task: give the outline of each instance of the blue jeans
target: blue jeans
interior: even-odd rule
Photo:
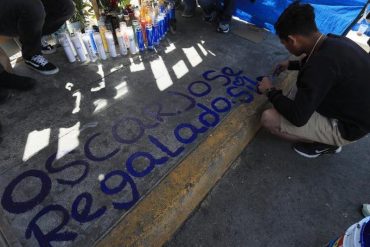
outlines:
[[[232,16],[235,9],[235,0],[223,0],[225,1],[217,0],[198,0],[199,5],[201,6],[206,15],[210,15],[211,13],[215,11],[219,13],[219,15],[221,23],[225,24],[229,24],[231,21]]]

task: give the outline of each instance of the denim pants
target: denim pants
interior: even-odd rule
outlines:
[[[22,44],[22,54],[25,59],[29,59],[35,55],[41,54],[41,36],[44,35],[50,34],[58,30],[61,25],[73,15],[74,11],[74,6],[72,0],[0,0],[0,35],[3,35],[13,37],[19,37],[19,39]]]
[[[219,12],[220,18],[221,23],[225,24],[229,24],[231,21],[232,16],[235,9],[236,0],[223,0],[225,1],[217,0],[198,0],[199,5],[201,6],[206,15],[210,15],[211,13],[215,11]]]

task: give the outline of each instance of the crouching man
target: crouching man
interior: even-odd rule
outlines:
[[[293,149],[299,154],[309,158],[315,158],[323,154],[333,154],[341,151],[342,146],[349,144],[365,136],[370,130],[370,56],[354,42],[346,38],[329,34],[325,35],[319,32],[316,25],[314,11],[311,5],[295,2],[288,7],[279,18],[275,25],[276,31],[282,43],[289,52],[297,56],[306,55],[301,61],[289,61],[283,62],[277,66],[277,74],[287,69],[294,70],[299,70],[296,86],[296,91],[293,96],[283,96],[282,91],[274,88],[268,77],[263,78],[257,88],[266,95],[274,107],[263,112],[261,119],[262,125],[274,134],[285,139],[295,142]]]

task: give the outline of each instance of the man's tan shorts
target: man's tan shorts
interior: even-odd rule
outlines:
[[[295,126],[286,119],[280,115],[280,131],[283,133],[287,133],[304,139],[326,144],[338,146],[343,146],[352,142],[342,138],[338,128],[338,121],[335,119],[330,119],[323,116],[316,112],[315,111],[309,120],[304,126],[300,127]]]
[[[314,112],[310,119],[304,126],[300,127],[295,126],[282,116],[280,114],[280,132],[287,133],[299,137],[303,139],[336,146],[343,146],[352,142],[345,139],[343,139],[338,128],[338,121],[335,119],[331,119],[327,118],[316,112]],[[286,96],[294,101],[295,96],[297,92],[297,88],[295,84],[290,90]]]

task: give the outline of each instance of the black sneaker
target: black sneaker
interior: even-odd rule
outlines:
[[[48,43],[46,40],[47,39],[43,37],[41,40],[41,50],[42,54],[49,55],[47,54],[52,54],[56,52],[56,48],[53,46],[49,44]]]
[[[209,15],[205,15],[203,18],[204,21],[208,23],[217,23],[219,19],[219,17],[218,19],[219,13],[216,11],[211,12]]]
[[[219,26],[217,28],[217,32],[222,33],[229,33],[230,31],[230,24],[225,24],[219,23]]]
[[[36,83],[35,79],[27,77],[17,75],[4,71],[0,73],[0,86],[1,88],[14,89],[21,91],[26,91],[30,90],[34,87]]]
[[[336,146],[325,144],[315,142],[313,143],[308,143],[300,142],[295,144],[294,143],[293,149],[294,151],[303,156],[309,158],[316,158],[324,154],[335,154],[341,152],[342,148],[341,146]]]
[[[25,63],[32,69],[42,74],[46,75],[50,75],[55,74],[59,72],[59,70],[56,66],[49,62],[48,61],[46,58],[41,55],[35,55],[30,59],[25,59]]]

